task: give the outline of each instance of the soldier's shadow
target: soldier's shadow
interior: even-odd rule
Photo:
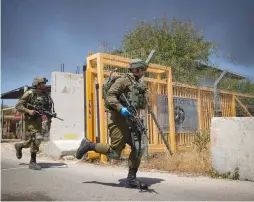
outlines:
[[[160,183],[165,180],[164,179],[156,178],[139,177],[137,177],[137,181],[138,180],[141,182],[146,183],[144,184],[148,185],[148,189],[146,190],[142,190],[142,192],[156,193],[159,194],[153,189],[149,188],[150,186],[154,184]],[[118,179],[119,183],[110,183],[94,181],[88,181],[82,183],[87,183],[98,184],[107,186],[118,187],[125,187],[126,178],[122,178],[124,179]],[[134,188],[132,189],[136,189],[138,188]]]
[[[40,162],[36,163],[40,166],[41,166],[42,169],[53,168],[67,168],[68,167],[67,164],[63,163],[38,163]],[[27,166],[30,164],[26,163],[21,163],[18,165],[27,165]]]

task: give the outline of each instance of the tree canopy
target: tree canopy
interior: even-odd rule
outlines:
[[[174,18],[170,22],[165,17],[161,18],[157,18],[151,23],[142,21],[136,24],[134,28],[127,31],[123,37],[121,49],[114,50],[112,54],[125,55],[132,58],[137,57],[145,59],[153,48],[156,51],[150,62],[172,67],[173,80],[178,82],[191,84],[194,85],[198,85],[201,77],[204,77],[216,80],[220,74],[215,65],[209,60],[210,56],[218,56],[219,45],[217,43],[207,40],[203,31],[196,28],[193,22],[188,22],[190,21],[183,22]],[[250,93],[254,94],[254,86],[249,80],[241,80],[225,77],[218,86],[223,89],[245,93]]]

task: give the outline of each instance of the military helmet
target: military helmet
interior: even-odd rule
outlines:
[[[144,69],[145,71],[148,67],[148,64],[142,60],[140,59],[135,58],[137,59],[132,59],[130,63],[128,68],[130,69],[130,70],[135,68],[140,69]]]
[[[39,76],[35,77],[33,81],[32,86],[35,86],[39,84],[40,83],[46,83],[49,81],[44,77]]]

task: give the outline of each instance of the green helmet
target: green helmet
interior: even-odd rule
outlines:
[[[148,64],[142,60],[140,59],[139,59],[135,58],[137,59],[132,59],[130,63],[128,68],[131,69],[137,68],[138,69],[145,69],[145,71],[148,67]]]
[[[32,86],[36,86],[40,83],[46,83],[49,81],[44,77],[38,76],[36,77],[35,77],[33,81]]]

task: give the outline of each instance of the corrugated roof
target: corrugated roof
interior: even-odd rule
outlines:
[[[19,88],[3,93],[2,95],[1,93],[1,99],[18,99],[24,92],[24,88],[27,86],[24,86]],[[51,85],[47,85],[46,88],[46,89],[49,93],[51,89]],[[28,89],[30,89],[33,87],[29,86],[28,85]]]

